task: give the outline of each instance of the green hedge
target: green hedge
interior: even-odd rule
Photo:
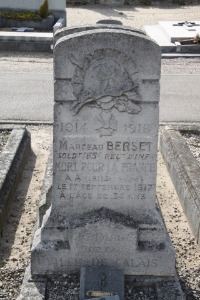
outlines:
[[[0,12],[0,16],[3,17],[11,19],[30,20],[28,19],[33,20],[38,20],[43,18],[39,15],[39,12],[31,11],[19,11],[17,12]]]
[[[44,0],[43,4],[40,6],[39,11],[19,11],[15,12],[15,11],[4,12],[0,12],[0,16],[3,17],[11,19],[26,20],[39,20],[45,18],[47,18],[49,14],[48,9],[48,0]]]

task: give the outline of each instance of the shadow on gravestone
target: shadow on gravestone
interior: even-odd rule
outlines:
[[[55,44],[54,57],[55,96],[54,117],[53,170],[52,202],[51,206],[44,215],[42,225],[35,233],[31,253],[31,275],[44,275],[77,272],[82,267],[99,267],[104,266],[121,269],[125,275],[138,276],[160,276],[168,278],[175,276],[175,255],[156,203],[156,170],[158,127],[158,111],[160,68],[160,47],[143,34],[122,27],[114,29],[109,26],[90,30],[81,29],[74,33],[68,34],[68,30],[62,31],[62,35]]]

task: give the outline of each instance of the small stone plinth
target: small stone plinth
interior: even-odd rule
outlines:
[[[95,294],[97,298],[98,292],[102,291],[102,295],[101,298],[105,298],[107,292],[111,294],[106,296],[113,296],[118,295],[120,300],[124,300],[124,275],[122,271],[115,269],[103,267],[83,267],[85,268],[81,268],[80,283],[80,300],[88,299],[95,296]],[[111,299],[115,300],[115,298],[109,298]]]

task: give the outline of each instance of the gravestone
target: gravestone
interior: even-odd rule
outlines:
[[[54,72],[55,86],[53,164],[52,204],[44,216],[42,226],[35,232],[31,256],[31,275],[43,275],[75,272],[86,266],[111,267],[120,269],[127,275],[173,276],[175,272],[175,258],[172,246],[156,204],[156,169],[158,134],[158,114],[160,67],[160,47],[143,34],[129,31],[123,27],[114,29],[97,27],[92,30],[84,30],[71,34],[65,32],[65,36],[57,40],[54,52]]]

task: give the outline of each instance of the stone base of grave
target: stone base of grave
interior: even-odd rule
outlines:
[[[163,300],[185,300],[185,297],[182,291],[177,275],[171,277],[142,276],[125,276],[125,289],[129,289],[131,292],[131,296],[135,298],[137,296],[142,300],[146,299]],[[17,300],[48,300],[48,288],[49,290],[48,279],[52,280],[55,278],[51,277],[46,278],[41,276],[36,278],[32,277],[29,266],[26,270],[24,280],[22,285],[21,292]],[[65,290],[64,283],[66,279],[66,275],[60,279],[56,278],[56,280],[60,280],[59,286],[63,287],[63,290],[58,289],[58,293],[59,300],[61,296],[63,294],[66,296],[67,291]],[[74,282],[74,286],[76,287],[77,282]],[[66,299],[64,296],[63,299]]]
[[[169,239],[165,232],[164,228],[157,224],[141,224],[137,225],[132,222],[131,218],[107,209],[103,208],[80,216],[77,219],[70,221],[70,228],[65,228],[45,227],[45,223],[35,232],[31,254],[31,272],[35,275],[60,274],[64,273],[77,272],[81,267],[88,266],[107,266],[121,269],[127,275],[143,275],[166,276],[173,276],[175,272],[175,257],[173,248]],[[49,222],[47,217],[50,212],[50,208],[45,216],[47,225]]]
[[[140,224],[132,218],[109,209],[103,208],[81,215],[75,219],[66,224],[66,228],[56,227],[52,220],[51,213],[51,205],[52,162],[50,158],[47,168],[44,185],[40,201],[38,226],[33,239],[31,254],[31,271],[33,275],[61,274],[79,271],[81,267],[88,266],[108,266],[122,269],[125,275],[143,275],[166,276],[173,276],[175,273],[175,256],[173,247],[158,212],[155,223]]]
[[[150,221],[145,224],[140,223],[130,216],[118,213],[110,209],[103,208],[82,214],[69,222],[66,222],[65,227],[56,227],[56,222],[51,213],[51,199],[52,195],[51,191],[52,179],[52,155],[50,155],[49,161],[47,167],[44,184],[39,206],[39,218],[33,240],[31,254],[31,271],[32,275],[39,275],[58,274],[75,272],[79,272],[81,267],[90,266],[107,266],[122,269],[125,275],[174,276],[175,272],[175,257],[174,250],[159,213]]]
[[[22,285],[20,294],[17,299],[18,300],[45,300],[46,289],[47,283],[47,279],[43,278],[45,277],[40,277],[36,279],[33,279],[31,275],[30,268],[30,266],[29,265],[26,269],[23,282]]]

